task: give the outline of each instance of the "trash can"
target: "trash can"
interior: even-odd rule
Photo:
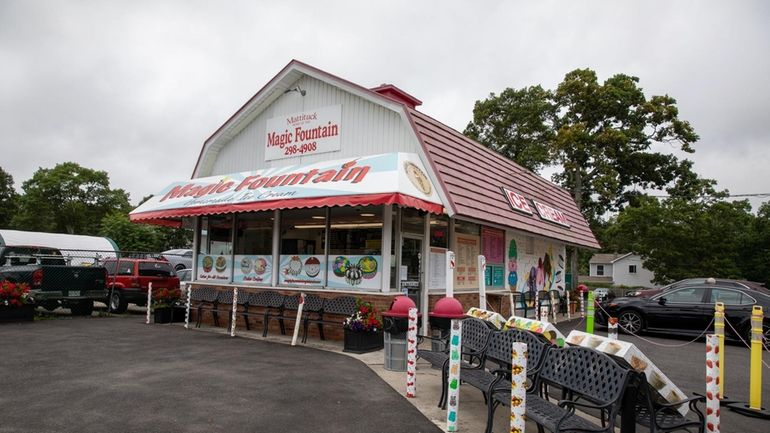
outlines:
[[[429,312],[429,322],[435,338],[438,338],[444,341],[448,341],[449,333],[451,325],[451,320],[456,319],[461,319],[465,318],[465,314],[462,305],[457,299],[450,297],[444,297],[436,302],[433,311]],[[445,349],[438,341],[431,340],[431,350],[438,351]]]
[[[393,301],[388,311],[382,313],[383,319],[384,343],[384,369],[392,371],[406,371],[407,359],[407,342],[408,312],[410,308],[416,308],[415,304],[408,296],[398,296]],[[418,327],[420,319],[420,313],[418,313]]]

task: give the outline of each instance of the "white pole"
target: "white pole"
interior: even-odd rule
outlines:
[[[584,294],[581,290],[579,293],[580,303],[581,314],[581,318],[585,318],[586,317],[585,306],[585,301]]]
[[[557,317],[556,315],[557,311],[555,303],[555,296],[553,292],[549,290],[550,303],[551,313],[552,311],[553,323],[556,324],[557,322]]]
[[[455,253],[451,251],[447,251],[446,256],[446,293],[446,297],[453,297],[454,271],[456,263],[455,258]]]
[[[543,306],[541,307],[540,308],[540,316],[539,320],[545,323],[549,323],[548,312],[548,308],[547,306]]]
[[[191,293],[192,287],[188,286],[186,287],[187,291],[186,295],[187,297],[186,307],[185,322],[185,329],[189,329],[189,323],[191,307]]]
[[[485,310],[487,309],[486,288],[486,280],[485,276],[486,268],[486,261],[485,256],[479,254],[478,259],[478,272],[479,294],[479,301],[480,309]]]
[[[306,295],[304,293],[300,293],[299,302],[296,317],[293,333],[292,341],[291,345],[295,347],[298,336],[299,329],[301,325],[301,318],[303,311],[305,300]]]
[[[718,335],[708,334],[706,340],[706,414],[706,423],[707,431],[715,433],[720,433],[720,400],[718,380],[720,367],[718,362],[719,358],[717,351],[719,344]]]
[[[151,307],[152,295],[152,285],[151,281],[148,285],[147,298],[147,305],[146,320],[146,324],[150,324]]]
[[[571,293],[567,290],[564,291],[565,295],[566,303],[567,319],[570,320],[571,320],[570,306],[570,298],[569,293]]]
[[[233,337],[235,336],[235,332],[237,316],[238,294],[238,289],[236,286],[233,290],[232,312],[231,319],[231,323],[230,336]]]
[[[526,362],[527,343],[515,342],[512,345],[511,395],[510,432],[525,432],[526,385],[527,380],[526,371],[527,367]]]
[[[540,315],[541,317],[540,304],[539,295],[539,291],[535,291],[534,309],[535,313],[535,320],[541,320]]]
[[[407,346],[407,366],[406,389],[406,395],[408,398],[412,398],[416,397],[416,361],[417,339],[417,308],[410,308],[408,311]]]
[[[511,317],[515,317],[515,305],[513,292],[511,292],[510,294],[509,292],[510,309]]]
[[[451,321],[450,340],[450,347],[449,370],[447,387],[448,391],[447,420],[447,432],[458,432],[457,416],[458,418],[459,397],[461,350],[462,321],[454,319]]]
[[[618,338],[618,319],[613,317],[609,317],[611,318],[608,318],[608,333],[607,338],[610,340],[617,340]]]

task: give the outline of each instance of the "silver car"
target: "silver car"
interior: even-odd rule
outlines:
[[[176,271],[183,269],[187,269],[192,268],[193,251],[190,249],[171,249],[173,250],[168,250],[161,253],[161,256],[167,260]]]

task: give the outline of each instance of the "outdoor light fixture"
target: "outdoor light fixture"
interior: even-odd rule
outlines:
[[[360,216],[365,217],[373,217],[376,215],[373,213],[361,213]]]
[[[315,215],[317,216],[312,216],[312,219],[324,220],[327,217],[323,216],[321,216]]]
[[[301,94],[301,96],[305,96],[306,95],[306,91],[302,89],[301,89],[299,85],[298,85],[293,88],[285,90],[284,93],[284,94],[292,92],[297,92]]]
[[[331,229],[343,229],[366,228],[378,228],[382,227],[382,223],[342,223],[338,224],[331,224]],[[295,225],[294,228],[297,229],[322,229],[326,227],[326,225],[316,224],[306,224],[302,225]]]

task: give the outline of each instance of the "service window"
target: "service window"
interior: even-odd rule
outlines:
[[[330,209],[329,240],[329,256],[327,268],[327,287],[334,288],[351,288],[369,290],[379,290],[381,286],[381,278],[383,261],[381,253],[382,245],[383,210],[381,206],[360,206],[356,207],[335,207]]]
[[[235,247],[233,274],[233,282],[237,283],[260,284],[270,284],[272,280],[272,272],[273,264],[272,247],[274,219],[274,212],[256,212],[238,215],[236,220]]]
[[[325,284],[326,276],[326,246],[327,208],[312,208],[310,209],[294,209],[281,212],[281,237],[279,267],[279,284],[291,286],[321,286]]]

